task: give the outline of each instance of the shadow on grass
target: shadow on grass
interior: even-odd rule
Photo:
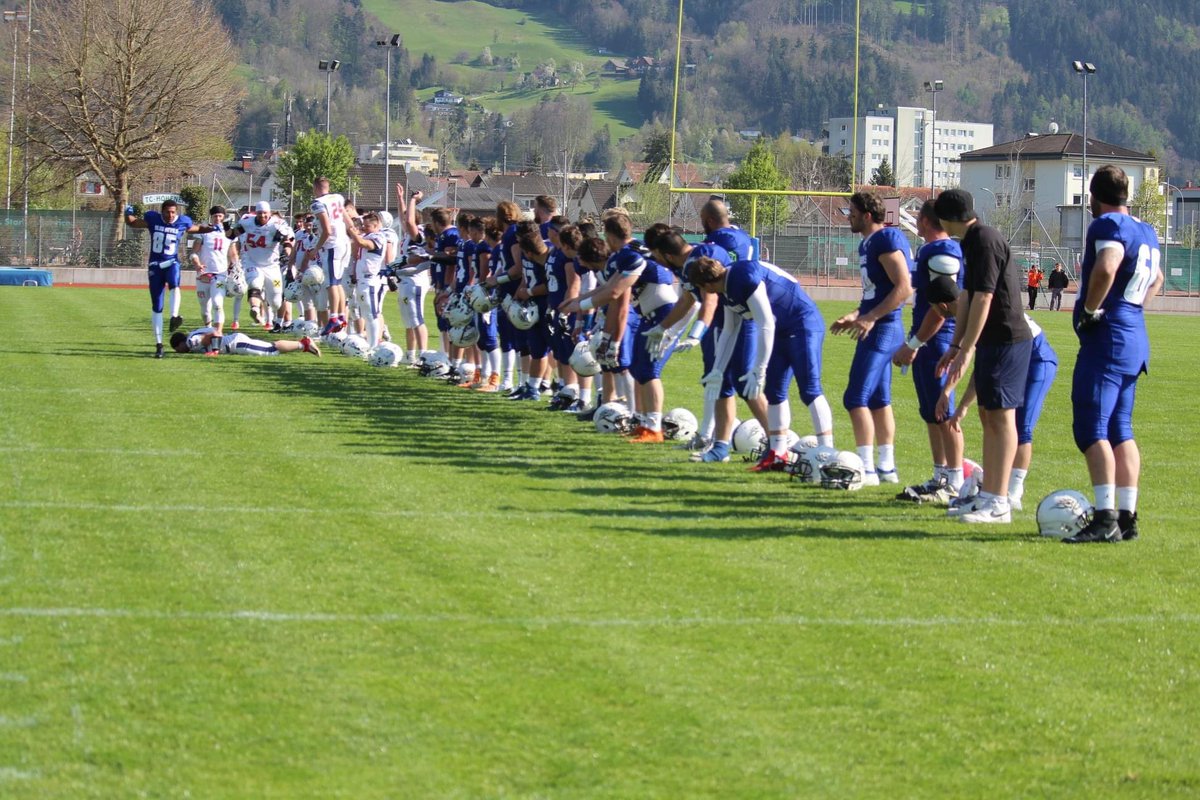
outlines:
[[[781,537],[878,540],[1013,541],[1012,532],[984,535],[939,532],[946,522],[912,507],[900,507],[885,496],[827,492],[773,476],[750,475],[741,464],[700,467],[687,461],[684,451],[632,445],[615,436],[600,436],[571,416],[545,411],[545,404],[510,402],[495,396],[483,396],[418,376],[414,371],[375,369],[332,353],[321,360],[291,356],[267,359],[222,359],[223,363],[313,406],[330,426],[312,432],[336,431],[353,453],[397,458],[399,469],[420,470],[424,465],[464,472],[463,495],[520,515],[522,501],[532,510],[555,510],[579,520],[553,523],[617,532],[733,540],[749,540]],[[259,397],[260,386],[248,391]]]

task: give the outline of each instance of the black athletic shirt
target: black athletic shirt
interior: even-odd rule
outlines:
[[[961,242],[965,265],[964,288],[972,299],[976,292],[992,293],[993,299],[977,345],[1000,345],[1026,341],[1033,338],[1024,318],[1022,274],[1013,261],[1008,244],[996,229],[977,222],[969,227]]]

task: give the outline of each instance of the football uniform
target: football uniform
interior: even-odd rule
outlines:
[[[499,348],[498,317],[503,315],[494,309],[483,313],[477,313],[476,322],[480,335],[477,345],[481,351],[488,353]],[[477,282],[482,283],[491,274],[492,256],[493,249],[485,241],[475,242],[472,258],[471,270]],[[488,266],[484,266],[483,259],[486,254]]]
[[[723,398],[732,397],[736,392],[738,378],[749,371],[755,355],[757,324],[753,319],[745,319],[739,329],[732,356],[724,374],[719,396]],[[691,282],[689,271],[692,264],[701,257],[710,258],[729,268],[736,259],[723,247],[712,242],[693,246],[682,268],[680,278],[683,289],[694,296],[698,305],[703,302],[703,292]],[[702,337],[700,343],[703,370],[702,375],[708,374],[714,367],[716,352],[716,345],[724,323],[725,296],[719,293],[717,309],[714,313],[712,324]],[[727,243],[735,243],[732,239],[726,238]],[[737,233],[744,235],[739,229]]]
[[[1082,452],[1103,438],[1115,447],[1133,438],[1132,417],[1138,377],[1148,370],[1149,342],[1145,326],[1143,307],[1147,293],[1158,277],[1161,256],[1156,233],[1150,226],[1127,214],[1107,213],[1094,220],[1088,229],[1076,303],[1073,313],[1080,345],[1073,376],[1072,401],[1074,412],[1073,430],[1077,446]],[[1118,249],[1121,260],[1112,285],[1100,306],[1104,313],[1098,323],[1085,330],[1078,330],[1097,256],[1106,249]]]
[[[222,230],[216,230],[209,233],[199,235],[200,249],[197,255],[200,265],[196,277],[196,292],[203,319],[223,322],[224,318],[223,304],[225,296],[224,279],[228,269],[228,250],[230,243]]]
[[[844,407],[848,409],[867,407],[873,411],[891,405],[891,357],[904,340],[901,311],[898,307],[877,320],[869,334],[858,340],[851,366],[848,384],[843,397]],[[862,282],[862,298],[858,309],[860,315],[864,315],[882,303],[895,286],[880,261],[881,256],[896,252],[902,253],[909,273],[913,271],[913,261],[908,241],[899,229],[884,227],[859,242],[859,259]]]
[[[1034,337],[1023,404],[1015,410],[1018,435],[1018,445],[1033,442],[1033,433],[1041,414],[1045,399],[1056,376],[1058,365],[1058,356],[1049,344],[1043,331],[1037,323],[1027,316],[1026,320]]]
[[[673,348],[673,341],[664,350],[663,354],[657,359],[652,359],[647,348],[646,333],[654,327],[659,326],[666,320],[678,299],[678,295],[674,287],[674,276],[671,271],[654,260],[641,243],[634,242],[634,246],[646,262],[631,289],[631,318],[635,310],[639,318],[638,332],[634,340],[633,362],[631,366],[631,374],[638,383],[643,384],[659,378]]]
[[[536,359],[544,358],[550,351],[550,322],[547,311],[548,307],[548,297],[544,294],[530,298],[539,310],[538,321],[530,328],[524,332],[524,348],[521,353]],[[540,286],[548,286],[548,267],[551,256],[547,254],[547,263],[541,264],[527,257],[522,256],[522,267],[525,289],[530,292]]]
[[[551,347],[555,360],[562,364],[568,363],[573,352],[575,343],[573,332],[576,322],[576,315],[564,316],[556,310],[566,300],[567,276],[566,270],[569,260],[561,250],[553,248],[546,266],[547,294],[545,298],[548,315],[555,321],[551,328]]]
[[[935,274],[954,276],[961,291],[963,287],[964,274],[961,248],[957,241],[947,238],[926,243],[918,250],[913,280],[915,292],[910,337],[916,335],[930,310],[925,294],[929,283]],[[956,322],[953,316],[944,320],[938,331],[917,352],[911,368],[921,418],[928,424],[938,423],[935,408],[945,383],[945,377],[938,378],[935,374],[937,364],[949,349],[955,329]],[[955,408],[955,395],[952,391],[947,415],[952,415]]]
[[[705,238],[704,243],[717,245],[729,253],[735,261],[752,261],[757,259],[757,252],[754,239],[738,227],[732,225],[711,232]]]
[[[609,282],[615,275],[639,278],[647,267],[647,257],[639,242],[629,242],[616,252],[610,255],[598,278],[601,283]],[[627,315],[626,326],[619,343],[617,367],[602,367],[605,372],[618,372],[627,370],[633,366],[635,341],[640,327],[640,315],[632,307]]]
[[[249,214],[242,217],[235,228],[239,236],[239,247],[248,285],[252,291],[257,290],[271,309],[278,309],[283,301],[283,282],[280,264],[280,250],[282,245],[292,239],[293,233],[290,227],[278,219],[270,218],[262,225],[258,224],[255,215]]]
[[[435,240],[433,252],[445,254],[448,250],[460,248],[461,240],[457,227],[449,226],[440,233]],[[439,293],[450,288],[446,275],[448,270],[452,279],[455,269],[442,264],[436,264],[432,269],[433,286]],[[448,332],[451,326],[448,320],[441,314],[435,311],[437,322],[437,327],[440,332]]]
[[[344,197],[337,193],[329,193],[314,199],[309,209],[315,218],[317,227],[324,225],[321,214],[327,214],[330,228],[327,239],[318,257],[320,264],[325,272],[328,286],[344,282],[349,265],[350,257],[350,241],[343,222],[345,203]],[[317,232],[318,240],[322,232]]]
[[[810,405],[823,394],[821,379],[822,369],[822,349],[825,333],[825,326],[820,311],[795,278],[772,264],[759,261],[738,261],[728,269],[724,295],[726,315],[739,315],[744,321],[757,318],[751,306],[756,302],[765,303],[774,319],[774,331],[771,353],[766,365],[764,395],[771,406],[787,402],[791,379],[795,378],[805,405]],[[758,354],[756,349],[747,362],[747,372]],[[733,347],[722,342],[718,347]]]
[[[168,223],[158,211],[146,211],[143,216],[150,238],[150,248],[148,272],[149,289],[154,313],[162,313],[165,287],[173,289],[180,286],[181,268],[179,257],[179,248],[183,245],[187,230],[194,224],[191,219],[185,215],[181,215],[172,223]]]
[[[504,277],[512,266],[511,261],[512,247],[517,244],[515,222],[505,230],[498,245],[493,249],[491,260],[493,274],[498,280]],[[502,352],[522,350],[523,332],[513,327],[504,313],[498,315],[498,334]],[[499,299],[512,295],[520,284],[515,279],[497,285],[495,292]]]
[[[368,321],[368,334],[373,331],[372,320],[377,320],[381,314],[383,294],[386,290],[386,285],[380,277],[387,241],[384,231],[376,231],[363,235],[375,248],[360,247],[358,258],[355,264],[354,276],[356,281],[356,293],[360,315]],[[379,342],[371,341],[376,337],[368,336],[368,342],[372,347]]]

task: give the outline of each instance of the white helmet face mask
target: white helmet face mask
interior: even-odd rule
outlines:
[[[865,471],[862,460],[856,453],[842,450],[820,468],[821,486],[826,489],[849,490],[857,490],[862,488]]]
[[[1043,536],[1060,539],[1075,535],[1088,525],[1093,515],[1093,507],[1084,495],[1078,491],[1066,489],[1050,493],[1039,504],[1037,510],[1037,518],[1039,533]]]

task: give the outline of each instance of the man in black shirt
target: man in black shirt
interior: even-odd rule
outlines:
[[[1050,305],[1050,310],[1061,310],[1062,296],[1063,291],[1069,286],[1069,279],[1061,263],[1056,263],[1052,271],[1047,279],[1047,285],[1051,292]]]
[[[943,416],[951,391],[966,375],[973,356],[976,360],[975,383],[983,435],[984,486],[975,500],[950,511],[966,523],[1007,523],[1012,521],[1007,489],[1018,442],[1015,409],[1022,406],[1033,338],[1023,314],[1021,270],[1013,261],[1007,242],[998,231],[977,221],[972,196],[959,188],[941,193],[934,208],[945,232],[961,241],[964,260],[964,290],[958,300],[955,333],[949,349],[938,365],[937,374],[947,378],[938,410]]]

